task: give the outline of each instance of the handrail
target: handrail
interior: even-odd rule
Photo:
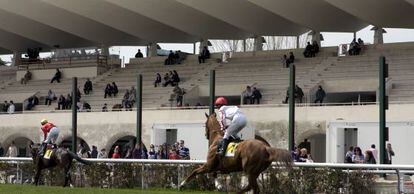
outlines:
[[[48,69],[47,65],[64,65],[61,67],[74,67],[81,66],[80,64],[95,62],[96,62],[97,66],[104,66],[106,67],[108,63],[108,56],[104,55],[92,55],[88,56],[76,56],[64,57],[50,58],[36,59],[33,61],[30,59],[22,59],[17,66],[19,70],[25,70],[29,68],[32,69]],[[37,67],[33,68],[33,66]]]

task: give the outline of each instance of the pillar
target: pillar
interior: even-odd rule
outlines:
[[[18,66],[21,62],[21,58],[22,52],[16,51],[14,51],[13,54],[13,58],[11,66]]]
[[[243,52],[246,52],[246,39],[243,39]]]
[[[153,57],[157,56],[157,43],[150,43],[148,46],[148,51],[147,56],[149,57]]]
[[[315,30],[312,30],[310,34],[311,36],[311,45],[315,40],[319,46],[320,44],[321,46],[320,32]]]
[[[261,36],[255,36],[254,39],[254,51],[262,51],[263,49],[264,38]]]
[[[296,36],[296,48],[299,48],[300,46],[300,36]]]
[[[199,53],[203,50],[204,47],[208,47],[208,40],[206,39],[207,40],[202,39],[201,41],[200,39]]]
[[[371,30],[375,31],[374,32],[374,44],[383,44],[383,33],[386,33],[386,31],[381,27],[374,26]]]
[[[102,45],[101,48],[101,54],[105,56],[109,56],[109,47],[104,45]]]

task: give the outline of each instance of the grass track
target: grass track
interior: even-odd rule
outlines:
[[[73,188],[53,187],[49,187],[41,186],[37,187],[29,185],[20,185],[0,184],[0,194],[191,194],[189,193],[196,194],[208,194],[219,193],[217,192],[191,191],[164,190],[152,190],[130,189],[110,189],[88,188]]]

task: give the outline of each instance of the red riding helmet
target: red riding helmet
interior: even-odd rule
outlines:
[[[222,97],[218,97],[220,98],[217,98],[215,102],[215,106],[221,106],[229,104],[228,103],[226,99],[227,98]]]

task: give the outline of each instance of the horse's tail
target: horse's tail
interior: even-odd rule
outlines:
[[[266,147],[266,149],[269,155],[269,159],[268,157],[269,162],[277,162],[277,165],[280,166],[284,166],[289,168],[292,166],[293,162],[292,157],[289,151],[288,150],[275,148],[270,147]]]
[[[70,151],[68,151],[69,155],[74,159],[81,163],[86,164],[84,165],[89,165],[93,163],[87,160],[85,160],[81,158],[76,154]]]

